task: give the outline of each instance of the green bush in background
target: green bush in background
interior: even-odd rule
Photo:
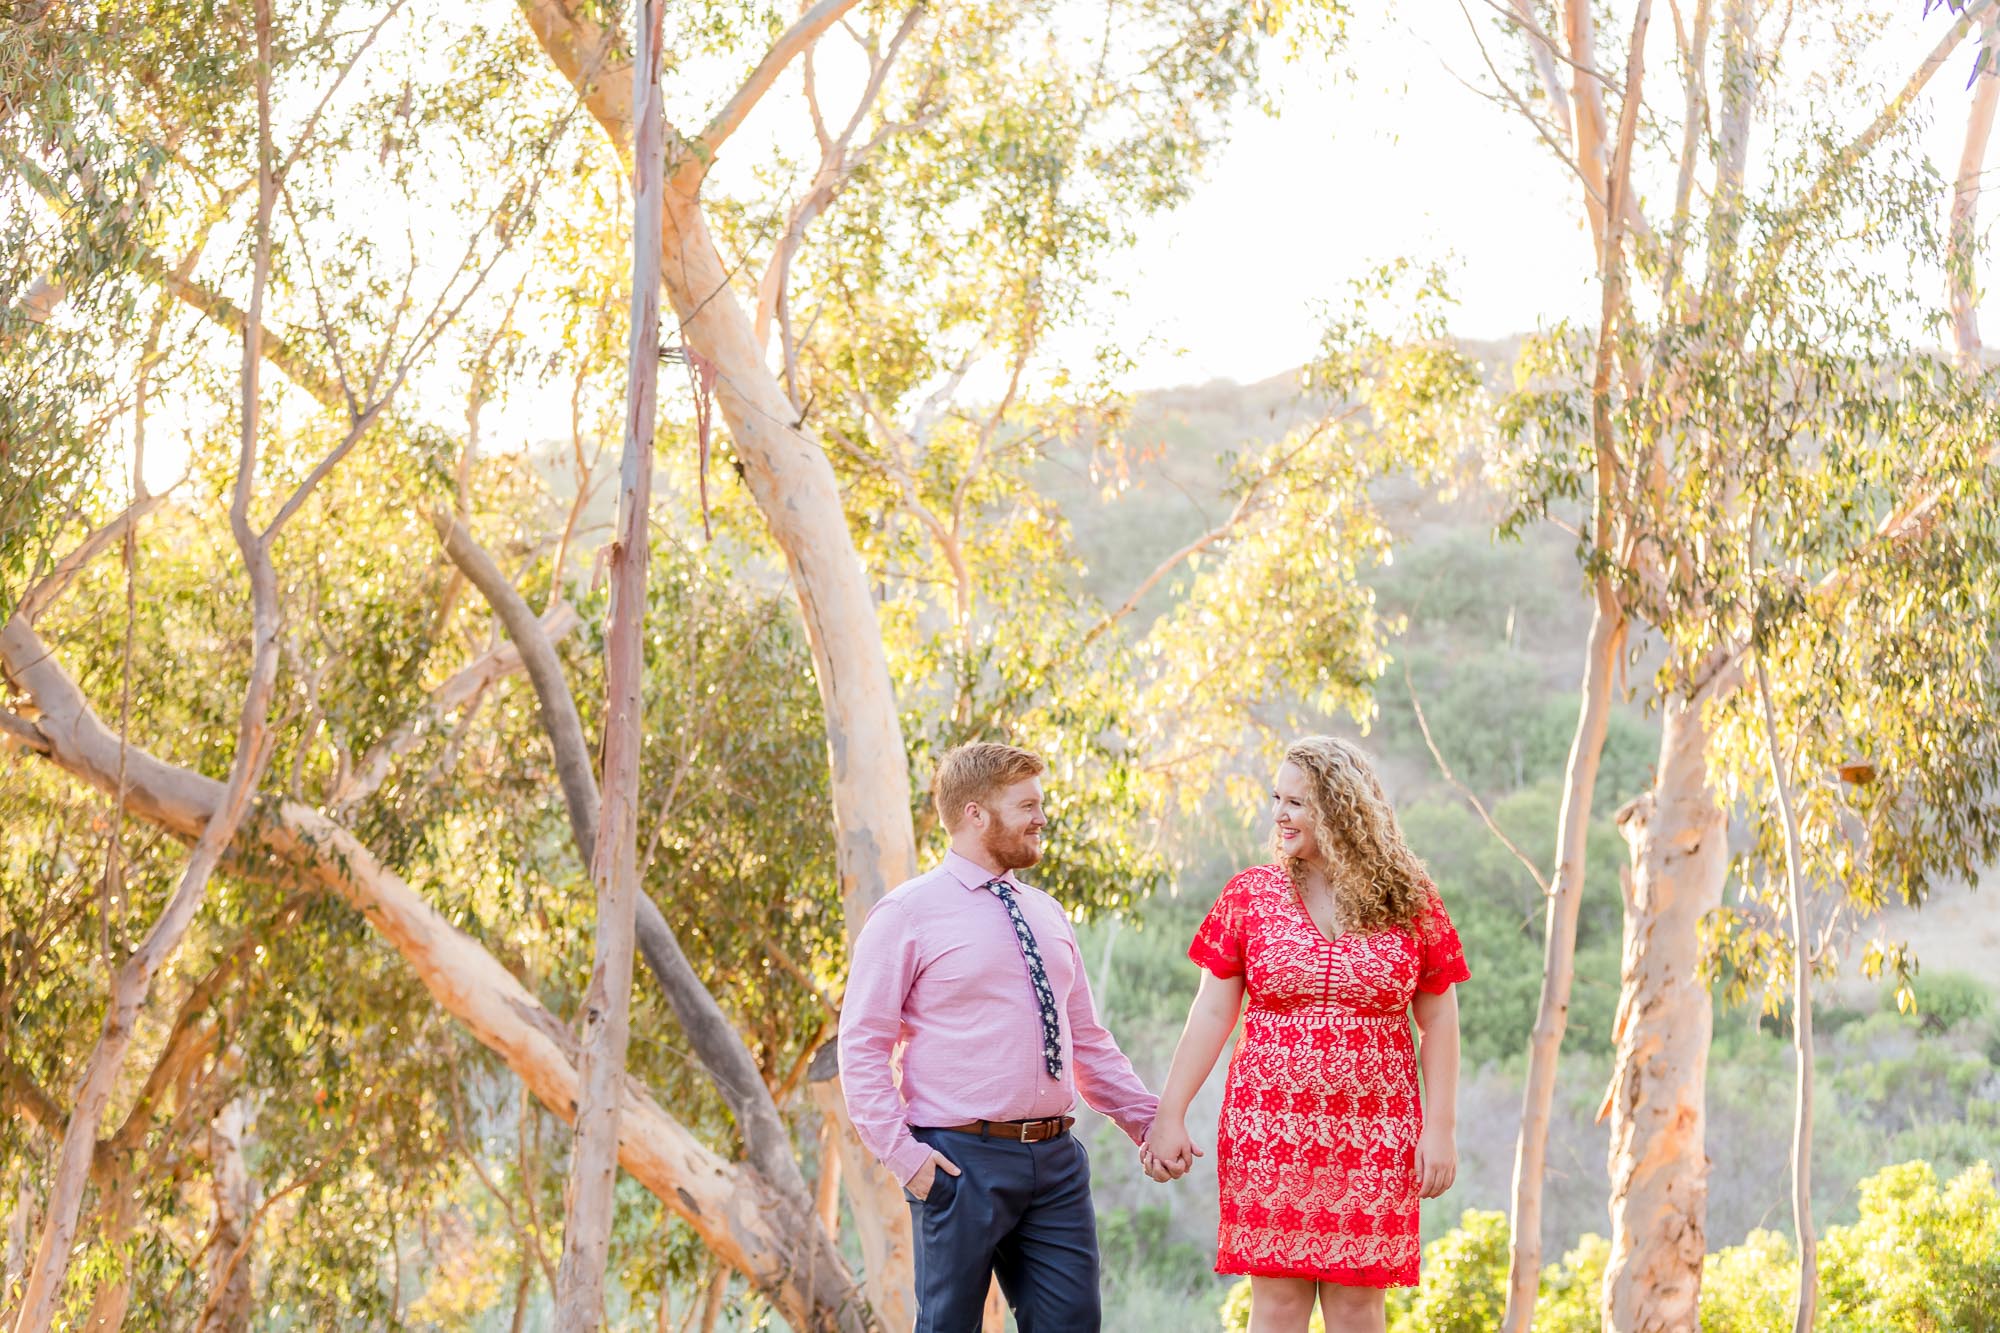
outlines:
[[[2000,1330],[2000,1197],[1991,1167],[1984,1161],[1966,1170],[1941,1190],[1931,1165],[1918,1161],[1887,1168],[1862,1182],[1859,1220],[1851,1226],[1830,1228],[1821,1248],[1823,1327],[1859,1333],[1917,1331],[1928,1333],[1995,1333]]]
[[[1859,1220],[1827,1229],[1820,1246],[1820,1314],[1815,1326],[1830,1333],[2000,1333],[2000,1197],[1990,1165],[1978,1162],[1941,1189],[1930,1163],[1917,1161],[1886,1168],[1862,1182]],[[1506,1295],[1507,1218],[1497,1211],[1467,1210],[1458,1227],[1424,1248],[1423,1287],[1389,1293],[1389,1333],[1491,1333],[1499,1328]],[[1787,1237],[1759,1229],[1740,1244],[1708,1255],[1704,1267],[1701,1333],[1790,1333],[1798,1259]],[[1542,1274],[1536,1333],[1601,1333],[1597,1304],[1609,1246],[1591,1234]],[[1247,1278],[1232,1288],[1221,1312],[1224,1333],[1247,1333],[1251,1289]]]

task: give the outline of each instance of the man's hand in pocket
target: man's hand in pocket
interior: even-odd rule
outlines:
[[[935,1182],[937,1173],[941,1169],[954,1177],[960,1175],[960,1170],[955,1164],[938,1152],[933,1151],[930,1158],[909,1181],[907,1187],[912,1195],[921,1201],[927,1198]]]

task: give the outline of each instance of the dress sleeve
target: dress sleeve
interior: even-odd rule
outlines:
[[[1417,925],[1419,961],[1418,989],[1433,994],[1442,994],[1453,985],[1468,980],[1470,975],[1460,938],[1435,887],[1426,885],[1427,906]]]
[[[1201,923],[1188,950],[1189,959],[1219,978],[1226,979],[1242,975],[1245,970],[1246,948],[1245,893],[1243,877],[1239,875],[1225,886],[1214,905]]]

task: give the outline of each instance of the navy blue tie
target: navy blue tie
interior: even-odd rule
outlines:
[[[981,886],[993,891],[1006,906],[1027,967],[1027,972],[1036,996],[1042,1028],[1044,1061],[1047,1071],[1052,1078],[1059,1078],[1062,1070],[1059,1017],[1038,946],[1016,898],[1013,884],[1004,878],[996,878]]]

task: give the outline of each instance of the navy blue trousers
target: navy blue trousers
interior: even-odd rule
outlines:
[[[978,1333],[985,1299],[996,1276],[1021,1333],[1096,1333],[1100,1326],[1099,1258],[1087,1152],[1072,1133],[1029,1144],[954,1131],[917,1128],[915,1136],[961,1168],[957,1178],[939,1169],[928,1197],[912,1201],[918,1306],[915,1333]]]

